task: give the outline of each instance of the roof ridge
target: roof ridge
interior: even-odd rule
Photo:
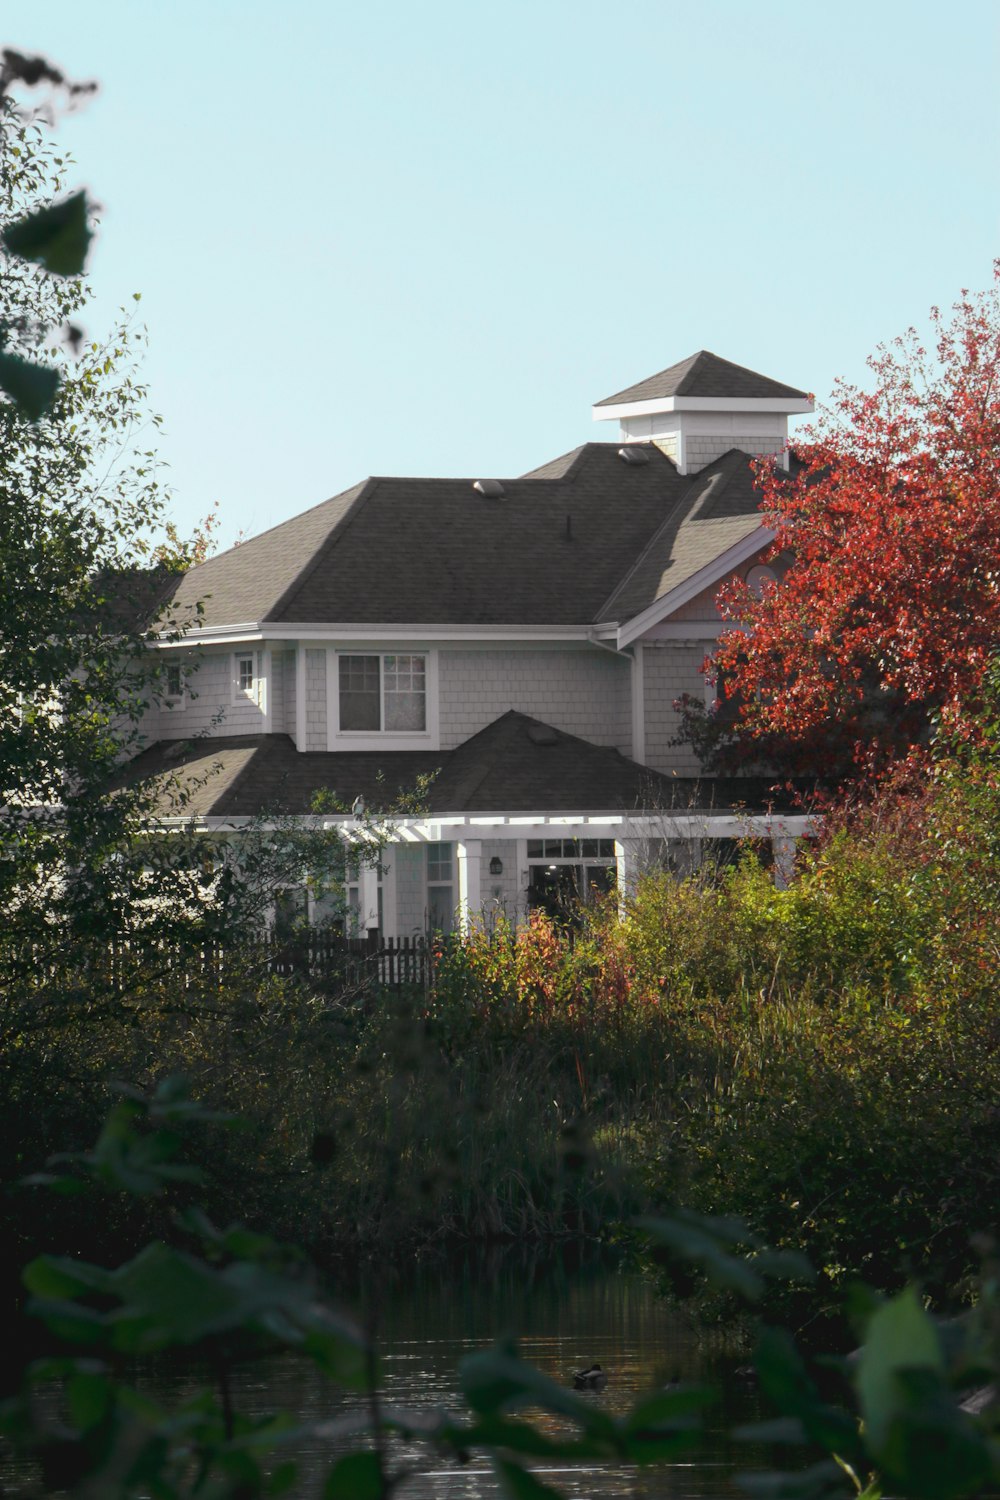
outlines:
[[[220,552],[213,554],[185,571],[184,577],[196,572],[201,568],[224,558],[246,546],[259,542],[285,528],[301,522],[318,511],[338,501],[342,501],[355,490],[360,491],[369,480],[364,480],[347,488],[257,533],[243,541],[239,541]]]
[[[537,482],[558,482],[567,478],[582,460],[585,450],[589,447],[596,445],[591,442],[585,442],[518,476],[522,480],[533,480]],[[566,459],[571,459],[563,473],[557,476],[545,475],[541,471],[559,463]]]
[[[683,494],[676,497],[674,506],[659,524],[605,601],[597,615],[595,623],[601,623],[609,618],[608,614],[616,600],[639,570],[669,526],[676,522],[678,509],[685,500],[693,499],[696,487],[690,481],[697,476],[681,476],[678,472],[678,478],[689,480]]]
[[[458,780],[455,797],[456,805],[461,807],[471,799],[491,774],[496,764],[497,756],[496,751],[488,760],[477,776],[474,769],[463,778]],[[514,720],[527,717],[511,707],[457,746],[450,753],[452,757],[481,737],[486,736],[490,730],[496,731],[497,727],[506,719]]]
[[[284,609],[288,607],[294,594],[313,574],[333,546],[346,533],[370,500],[381,480],[370,477],[355,487],[358,492],[349,504],[347,510],[333,522],[326,536],[264,616],[264,620],[277,620]]]

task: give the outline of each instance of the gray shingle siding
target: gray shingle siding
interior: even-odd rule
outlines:
[[[711,643],[700,641],[691,642],[672,641],[653,646],[648,643],[643,652],[644,664],[646,763],[655,770],[665,773],[676,772],[684,776],[698,775],[700,764],[690,747],[670,744],[680,729],[680,716],[672,704],[686,692],[700,701],[704,700],[704,679],[699,671]]]
[[[631,749],[629,661],[600,650],[512,649],[504,650],[441,650],[439,664],[441,749],[452,749],[512,708],[597,744],[617,748],[628,754]]]

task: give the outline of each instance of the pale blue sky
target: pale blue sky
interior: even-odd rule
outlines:
[[[860,380],[870,350],[966,287],[986,287],[998,237],[998,1],[817,0],[514,0],[488,7],[448,0],[313,3],[309,0],[45,0],[7,29],[7,41],[101,82],[100,97],[59,129],[106,213],[91,265],[97,296],[87,327],[99,333],[114,308],[138,289],[152,342],[147,367],[182,531],[218,504],[224,541],[278,522],[372,473],[513,475],[609,430],[590,421],[591,403],[703,347],[825,397],[836,374]]]

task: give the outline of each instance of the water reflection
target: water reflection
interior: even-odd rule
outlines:
[[[516,1335],[523,1355],[556,1381],[571,1387],[573,1372],[598,1361],[609,1374],[606,1389],[582,1396],[610,1413],[623,1413],[637,1396],[672,1381],[717,1384],[710,1354],[688,1318],[660,1302],[650,1285],[637,1274],[605,1264],[544,1263],[512,1253],[489,1262],[470,1260],[459,1266],[426,1268],[401,1282],[382,1276],[363,1279],[358,1291],[360,1304],[378,1307],[385,1401],[405,1408],[462,1410],[456,1371],[463,1356],[502,1337]],[[538,1465],[533,1472],[570,1499],[626,1495],[659,1500],[729,1495],[732,1468],[746,1466],[747,1452],[733,1448],[726,1434],[729,1425],[755,1416],[753,1393],[729,1387],[721,1403],[707,1413],[705,1436],[683,1461],[647,1470],[601,1465]],[[254,1416],[285,1408],[309,1421],[326,1420],[332,1427],[362,1405],[358,1398],[342,1395],[297,1361],[281,1357],[240,1370],[233,1383],[236,1405]],[[419,1468],[399,1490],[412,1500],[486,1500],[499,1492],[491,1470],[477,1455],[467,1467],[449,1463],[420,1446],[392,1446],[392,1467]],[[334,1455],[351,1447],[350,1438],[299,1440],[296,1451],[304,1466],[298,1495],[315,1495]],[[160,1399],[173,1401],[197,1388],[196,1371],[159,1368],[150,1385]],[[544,1431],[559,1432],[557,1419],[538,1416]]]

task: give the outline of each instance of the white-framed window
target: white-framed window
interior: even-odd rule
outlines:
[[[421,733],[427,730],[427,659],[424,653],[348,654],[338,655],[338,682],[339,728],[342,733]]]
[[[260,679],[259,654],[252,651],[238,651],[233,654],[232,663],[232,699],[234,703],[250,701],[255,703],[259,702]]]
[[[425,924],[428,932],[450,933],[455,929],[456,895],[454,845],[446,842],[426,844],[426,881],[427,899],[425,915]]]
[[[163,668],[162,679],[162,705],[175,711],[180,710],[186,707],[186,694],[183,668],[179,662],[167,662]]]
[[[616,881],[616,852],[614,839],[547,839],[527,841],[527,854],[529,873],[528,903],[530,908],[544,910],[557,919],[572,919],[580,904],[589,904],[614,888]]]
[[[327,722],[328,748],[375,749],[436,749],[439,740],[438,679],[438,652],[433,649],[386,651],[345,646],[327,651]]]

